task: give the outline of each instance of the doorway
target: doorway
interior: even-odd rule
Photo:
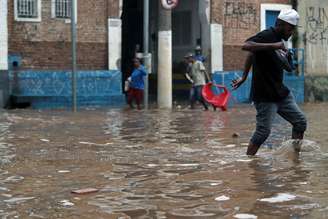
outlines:
[[[186,69],[186,63],[184,63],[184,56],[188,53],[194,53],[195,48],[197,45],[202,46],[201,31],[201,23],[199,13],[199,0],[180,0],[178,5],[172,12],[172,26],[173,64],[173,100],[176,101],[184,100],[188,100],[191,86],[190,82],[186,79],[185,75]]]
[[[143,0],[123,0],[123,11],[121,19],[122,19],[122,64],[121,62],[122,78],[124,82],[130,75],[132,70],[132,60],[135,56],[137,45],[139,48],[139,52],[143,51]]]

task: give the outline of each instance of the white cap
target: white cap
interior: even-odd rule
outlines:
[[[293,9],[283,9],[285,10],[281,10],[280,14],[278,15],[278,19],[282,20],[292,25],[296,26],[298,23],[300,17],[297,11]]]

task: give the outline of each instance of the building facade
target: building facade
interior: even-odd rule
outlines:
[[[70,76],[71,63],[70,6],[70,0],[1,0],[0,16],[5,17],[8,23],[1,22],[0,35],[1,39],[0,44],[1,52],[8,53],[8,58],[3,54],[0,59],[0,67],[5,70],[9,70],[10,90],[13,95],[20,97],[21,101],[33,102],[35,107],[63,105],[69,105],[71,93]],[[205,65],[219,82],[224,84],[239,74],[243,67],[245,55],[241,50],[241,46],[246,39],[261,30],[273,25],[278,14],[281,9],[292,7],[294,1],[288,0],[180,0],[178,6],[172,10],[172,41],[173,83],[174,95],[187,98],[189,85],[184,78],[183,57],[187,52],[193,52],[195,47],[199,45],[206,59]],[[118,105],[124,104],[122,86],[124,79],[128,77],[131,71],[131,59],[135,54],[137,48],[143,49],[143,0],[107,0],[87,1],[77,0],[77,62],[79,71],[78,78],[78,95],[81,105],[95,104]],[[149,44],[153,59],[150,80],[150,95],[156,95],[156,78],[158,54],[158,11],[160,0],[150,0],[150,17]],[[247,101],[249,84],[237,95],[240,102]]]
[[[69,106],[71,97],[70,71],[71,67],[71,1],[67,0],[9,0],[8,5],[8,62],[11,92],[19,102],[30,102],[34,107],[63,106]],[[114,0],[78,1],[76,6],[77,40],[78,91],[78,100],[81,105],[121,105],[125,102],[120,84],[122,80],[118,66],[109,66],[109,30],[110,18],[118,18],[120,11],[118,1]],[[111,50],[111,55],[117,57],[120,52]],[[115,24],[120,27],[121,23]]]
[[[303,0],[299,0],[297,7],[299,11],[302,15],[298,35],[298,41],[297,39],[298,46],[305,49],[305,70],[306,74],[305,87],[306,96],[308,101],[328,101],[328,1],[322,0],[313,0],[309,1]]]

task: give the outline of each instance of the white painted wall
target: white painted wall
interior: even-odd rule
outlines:
[[[223,28],[221,24],[211,24],[211,35],[210,33],[211,39],[211,67],[212,73],[216,72],[217,71],[223,71]]]
[[[8,70],[8,34],[7,15],[7,0],[0,0],[0,70]]]
[[[164,108],[171,109],[172,107],[172,48],[172,31],[159,31],[158,40],[158,53],[162,55],[158,59],[158,107],[160,108]]]
[[[121,65],[122,35],[122,23],[121,19],[108,18],[108,60],[109,70],[119,70]]]

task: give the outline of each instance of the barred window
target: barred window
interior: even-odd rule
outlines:
[[[38,16],[38,0],[17,0],[17,14],[18,18],[37,18]]]
[[[55,0],[54,3],[54,13],[56,18],[70,18],[71,16],[71,6],[72,0]]]

